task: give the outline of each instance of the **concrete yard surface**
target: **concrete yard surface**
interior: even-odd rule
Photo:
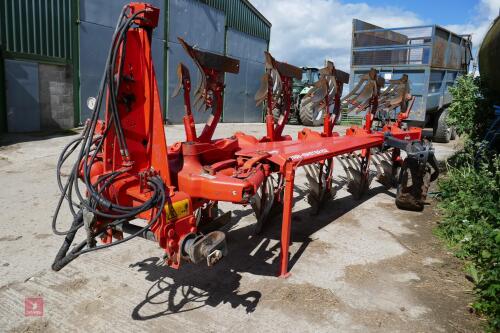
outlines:
[[[252,233],[255,221],[251,208],[228,204],[220,205],[223,209],[232,211],[232,220],[226,228],[229,254],[213,268],[185,263],[178,271],[162,265],[162,250],[153,242],[137,238],[115,247],[81,256],[58,273],[49,268],[64,238],[51,234],[51,220],[60,194],[55,181],[56,162],[61,148],[78,134],[49,136],[5,135],[0,143],[0,332],[115,332],[470,332],[481,331],[481,321],[468,310],[473,299],[472,284],[465,279],[462,265],[431,232],[439,219],[432,197],[423,212],[398,211],[394,203],[395,190],[388,191],[375,180],[362,200],[355,201],[345,188],[345,175],[342,169],[335,169],[336,198],[325,206],[318,215],[313,215],[306,200],[307,190],[304,172],[299,169],[295,187],[291,243],[291,276],[287,279],[277,278],[281,216],[274,217],[259,236]],[[220,124],[214,137],[226,137],[238,130],[259,136],[264,134],[265,124]],[[165,127],[168,144],[184,139],[182,125],[170,125]],[[435,144],[437,158],[441,160],[455,151],[455,141],[449,144]],[[70,213],[65,209],[61,215],[61,229],[69,227]],[[33,309],[33,301],[44,310],[39,317],[26,310]],[[301,126],[286,126],[286,132],[294,137]]]

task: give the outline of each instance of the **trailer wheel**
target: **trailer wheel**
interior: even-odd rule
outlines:
[[[436,118],[434,122],[434,136],[433,138],[435,142],[443,143],[447,143],[450,141],[452,134],[452,128],[450,127],[446,124],[446,120],[448,115],[448,113],[447,109],[443,109],[445,110],[440,111]]]
[[[323,124],[323,110],[319,110],[319,108],[317,107],[313,107],[312,103],[307,103],[306,105],[302,105],[301,104],[299,113],[300,119],[303,125],[308,126],[319,126]]]
[[[457,138],[457,134],[456,129],[455,127],[451,127],[451,131],[450,140],[452,140],[452,141],[456,139]]]

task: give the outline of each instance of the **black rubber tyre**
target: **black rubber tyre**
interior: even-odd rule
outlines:
[[[299,113],[300,119],[303,125],[308,126],[319,126],[323,124],[323,118],[321,115],[318,120],[318,113],[323,111],[320,111],[312,106],[312,103],[309,103],[304,106],[302,105],[301,104]]]
[[[279,109],[278,108],[274,108],[272,112],[275,123],[277,123],[280,117],[281,113]]]
[[[292,125],[300,125],[302,124],[300,119],[299,112],[294,109],[291,109],[290,114],[289,120],[288,123]]]
[[[447,125],[446,123],[446,119],[448,115],[448,113],[447,109],[440,111],[436,118],[434,122],[434,132],[433,141],[440,143],[447,143],[450,141],[452,134],[452,128]]]
[[[397,186],[397,190],[395,202],[397,207],[402,210],[421,211],[424,209],[425,202],[431,179],[430,169],[427,165],[423,173],[418,169],[418,163],[415,159],[406,158],[403,163],[399,176],[399,181]]]

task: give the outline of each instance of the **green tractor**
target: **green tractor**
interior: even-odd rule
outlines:
[[[307,126],[319,126],[323,125],[324,114],[325,110],[316,103],[302,103],[303,99],[307,96],[316,83],[321,79],[320,72],[324,70],[313,67],[302,67],[302,77],[300,80],[296,79],[293,80],[292,93],[292,101],[289,120],[289,124],[301,124]],[[340,81],[342,85],[348,83],[350,75],[340,70],[335,70],[335,75]],[[273,113],[276,122],[280,116],[280,111],[279,107],[276,107]]]
[[[318,68],[306,67],[302,67],[302,76],[301,80],[293,79],[293,93],[289,124],[296,124],[313,125],[312,114],[308,114],[305,112],[300,112],[301,101],[304,96],[309,92],[312,87],[314,83],[318,81],[320,76]],[[279,111],[275,110],[278,111],[274,113],[275,118],[279,118]]]
[[[294,80],[293,89],[293,100],[292,119],[296,119],[296,122],[305,125],[310,126],[315,125],[314,117],[313,112],[310,112],[309,108],[301,108],[301,102],[303,98],[312,88],[314,83],[320,79],[320,74],[318,68],[308,67],[302,67],[302,80]],[[322,118],[318,121],[322,123]]]

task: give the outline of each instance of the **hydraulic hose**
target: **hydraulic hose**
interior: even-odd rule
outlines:
[[[104,191],[112,185],[114,181],[131,168],[126,166],[118,170],[102,175],[93,184],[90,177],[91,169],[95,162],[111,129],[114,129],[122,158],[127,162],[129,158],[129,153],[119,115],[117,101],[126,48],[126,41],[127,32],[140,20],[144,10],[128,15],[129,6],[124,6],[114,31],[111,46],[108,52],[104,71],[99,87],[95,108],[81,135],[67,144],[63,149],[57,163],[57,183],[61,193],[52,222],[53,232],[58,235],[64,235],[65,239],[52,265],[52,269],[59,270],[82,254],[114,246],[127,241],[147,231],[160,219],[166,200],[166,193],[165,186],[161,178],[157,176],[149,178],[147,183],[151,190],[151,196],[141,204],[137,206],[125,206],[112,202],[103,195]],[[107,244],[95,246],[95,239],[105,235],[109,230],[126,222],[149,209],[157,211],[149,220],[147,225],[136,232],[120,240]],[[57,230],[57,221],[62,204],[66,199],[73,218],[73,222],[68,230],[64,231]],[[96,136],[96,130],[103,100],[107,90],[107,109],[109,116],[104,132]],[[96,216],[111,220],[99,229],[93,229],[84,223],[84,210]],[[79,152],[65,184],[62,183],[61,170],[65,163],[74,152]],[[76,234],[84,225],[90,237],[70,249]],[[80,177],[85,185],[86,197],[82,195],[79,186]],[[75,202],[72,193],[75,192],[80,203]]]

